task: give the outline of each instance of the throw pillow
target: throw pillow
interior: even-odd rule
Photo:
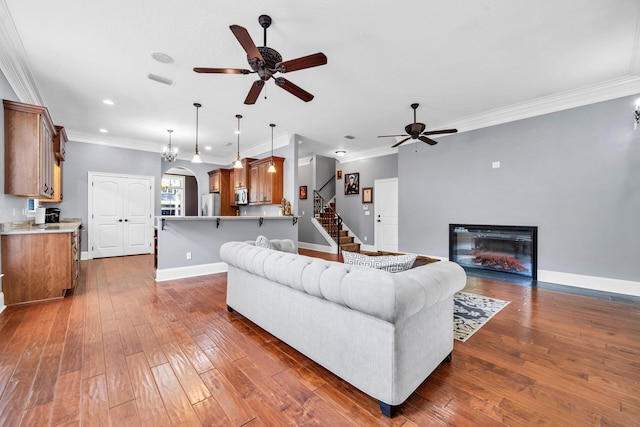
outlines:
[[[368,256],[363,254],[344,251],[342,251],[344,262],[346,264],[362,266],[379,269],[393,273],[405,271],[411,268],[416,259],[417,254],[408,254],[396,256]]]
[[[263,248],[270,249],[274,250],[275,248],[271,242],[264,236],[261,235],[257,237],[255,244],[255,246]]]

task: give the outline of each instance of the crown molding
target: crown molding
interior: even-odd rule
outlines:
[[[5,1],[0,0],[0,68],[5,76],[9,84],[16,94],[20,102],[38,105],[46,105],[35,80],[30,67],[28,57],[9,11]]]
[[[340,164],[342,164],[361,160],[378,157],[395,154],[399,153],[398,152],[398,148],[388,148],[387,146],[378,148],[364,151],[355,152],[351,154],[349,153],[344,156],[340,158],[336,158]]]
[[[634,75],[628,75],[622,77],[592,85],[543,97],[474,115],[468,116],[451,122],[436,124],[433,128],[457,128],[459,132],[464,132],[556,112],[640,93],[640,76]]]

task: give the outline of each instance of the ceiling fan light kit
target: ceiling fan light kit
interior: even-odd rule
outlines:
[[[191,161],[193,163],[202,163],[202,161],[199,153],[198,144],[198,129],[199,125],[198,120],[199,116],[198,112],[201,105],[200,103],[195,103],[193,104],[196,108],[196,131],[195,146],[195,150],[194,155]]]
[[[430,131],[425,131],[427,125],[417,122],[416,115],[416,111],[419,105],[418,103],[415,103],[410,105],[414,112],[414,122],[405,126],[405,130],[406,134],[392,135],[386,135],[378,136],[378,138],[395,137],[406,137],[392,146],[392,148],[395,148],[410,139],[418,139],[430,145],[436,145],[437,141],[427,137],[427,135],[448,134],[451,133],[456,133],[458,129],[449,129]]]
[[[262,15],[257,19],[263,29],[264,39],[264,46],[257,47],[245,27],[231,24],[230,29],[246,53],[248,63],[251,69],[194,67],[194,71],[198,73],[241,74],[258,74],[259,80],[254,81],[244,102],[249,105],[255,104],[264,86],[264,83],[277,73],[286,73],[327,64],[327,57],[321,52],[287,61],[283,61],[279,52],[272,48],[267,46],[267,30],[273,21],[269,15]],[[315,96],[282,77],[274,77],[275,84],[293,95],[306,102],[311,101]]]

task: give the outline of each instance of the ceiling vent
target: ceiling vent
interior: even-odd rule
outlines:
[[[148,78],[155,81],[168,85],[173,85],[174,82],[171,79],[153,74],[148,74]]]

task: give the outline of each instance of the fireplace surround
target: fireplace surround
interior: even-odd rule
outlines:
[[[449,224],[449,260],[457,263],[464,268],[486,270],[527,277],[537,281],[537,226],[479,225],[464,224]]]

